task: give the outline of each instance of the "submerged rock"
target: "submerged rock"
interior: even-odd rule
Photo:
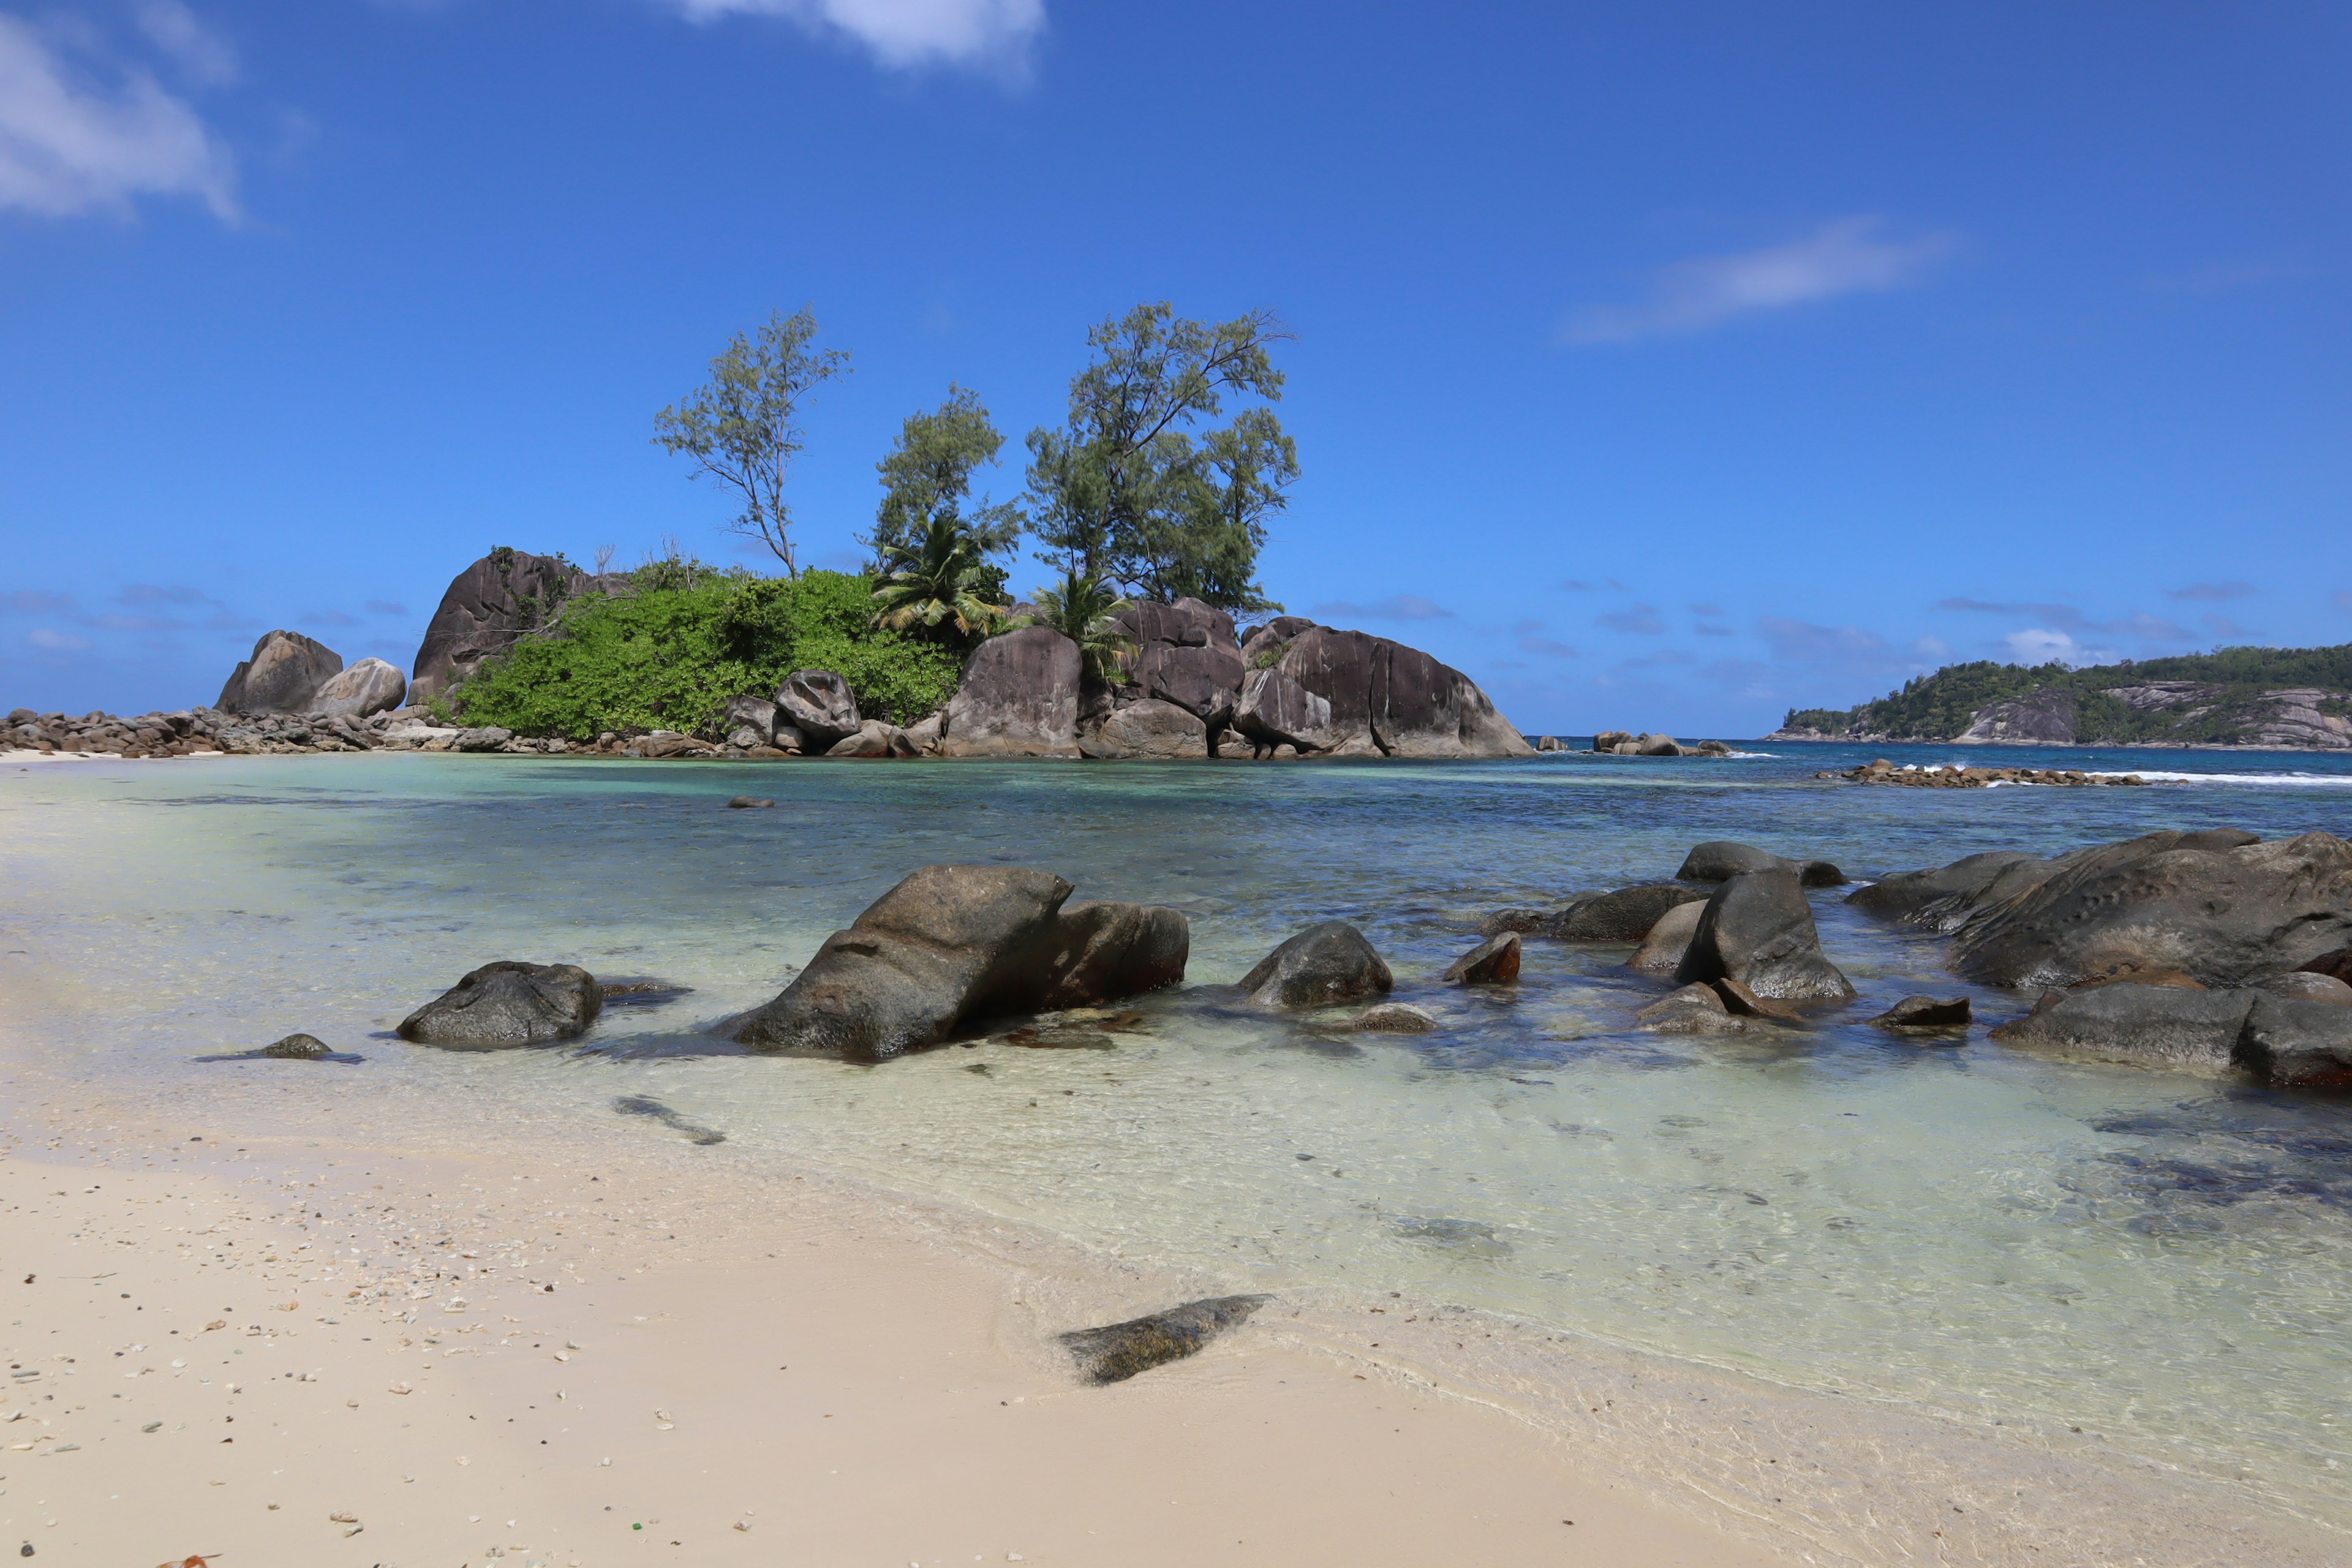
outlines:
[[[440,997],[422,1006],[402,1022],[397,1031],[402,1037],[417,1043],[478,1048],[530,1046],[574,1038],[584,1033],[602,1011],[602,989],[587,971],[572,964],[548,965],[503,961],[478,967]]]
[[[1517,981],[1521,968],[1521,938],[1516,933],[1507,932],[1492,938],[1454,962],[1444,973],[1442,979],[1448,983],[1475,985],[1500,984]]]
[[[1966,996],[1946,999],[1925,995],[1906,996],[1885,1012],[1868,1020],[1874,1025],[1889,1029],[1929,1029],[1936,1030],[1966,1029],[1972,1018],[1970,1004]]]
[[[1706,903],[1675,976],[1685,984],[1727,978],[1738,981],[1761,997],[1782,999],[1847,999],[1857,994],[1846,977],[1823,956],[1809,903],[1793,869],[1777,868],[1739,873],[1722,882]]]
[[[661,1101],[646,1096],[623,1096],[613,1101],[614,1110],[620,1114],[647,1117],[686,1136],[690,1142],[699,1145],[712,1145],[725,1141],[725,1133],[694,1121]]]
[[[1366,938],[1354,926],[1337,921],[1322,922],[1286,941],[1261,961],[1240,984],[1258,1005],[1291,1009],[1319,1007],[1389,993],[1394,984],[1390,969]]]
[[[1431,1032],[1438,1026],[1436,1016],[1421,1007],[1404,1003],[1385,1003],[1367,1009],[1353,1020],[1351,1026],[1359,1031],[1415,1034]]]
[[[774,799],[739,795],[727,802],[727,807],[733,809],[750,809],[771,808],[775,805]]]
[[[2036,884],[2048,874],[2048,864],[2022,851],[1992,851],[1967,857],[1948,866],[1890,877],[1862,888],[1847,897],[1845,902],[1873,915],[1947,933],[1958,929],[1981,904],[2010,897]]]
[[[333,1054],[331,1048],[314,1037],[305,1033],[295,1033],[252,1052],[255,1057],[275,1059],[315,1060]]]
[[[1189,926],[1181,913],[1163,908],[1106,901],[1065,906],[1073,887],[1052,873],[1020,868],[932,866],[909,875],[827,942],[779,997],[730,1025],[728,1037],[752,1048],[880,1062],[936,1043],[990,1016],[1056,1010],[1117,999],[1180,982],[1189,955]]]
[[[1967,923],[1956,940],[1952,968],[1971,980],[2008,987],[2067,985],[2095,976],[2166,969],[2182,972],[2210,985],[2231,985],[2302,966],[2352,939],[2352,844],[2320,831],[2288,840],[2244,843],[2238,829],[2196,834],[2158,833],[2063,857],[2040,884]]]
[[[1273,1297],[1262,1293],[1199,1300],[1159,1313],[1108,1326],[1063,1332],[1057,1339],[1068,1349],[1084,1380],[1097,1386],[1119,1382],[1162,1364],[1194,1354],[1212,1339],[1241,1324]]]
[[[1823,860],[1791,860],[1751,846],[1730,841],[1711,841],[1693,847],[1676,874],[1678,880],[1714,883],[1755,871],[1779,869],[1792,872],[1803,887],[1827,887],[1845,884],[1849,879],[1837,866]]]
[[[1718,993],[1706,984],[1687,984],[1634,1014],[1637,1027],[1649,1032],[1665,1034],[1740,1034],[1749,1030],[1747,1019],[1731,1015]]]

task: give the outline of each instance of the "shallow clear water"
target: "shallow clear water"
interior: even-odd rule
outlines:
[[[1941,972],[1941,941],[1881,928],[1816,895],[1825,946],[1864,993],[1844,1023],[1766,1040],[1672,1040],[1629,1032],[1631,1012],[1664,988],[1621,968],[1625,951],[1529,943],[1523,982],[1507,994],[1446,992],[1433,980],[1489,909],[1671,875],[1691,842],[1729,837],[1872,876],[2011,846],[2048,853],[2164,826],[2352,833],[2352,758],[1788,745],[1724,763],[1560,756],[1481,765],[633,764],[417,756],[41,766],[0,773],[1,942],[10,989],[77,1071],[202,1089],[226,1068],[190,1060],[304,1028],[368,1060],[289,1082],[289,1094],[348,1098],[361,1082],[489,1099],[522,1116],[614,1126],[617,1099],[642,1095],[741,1146],[858,1172],[1249,1287],[1454,1301],[1808,1386],[1916,1403],[1969,1419],[2068,1427],[2350,1523],[2342,1348],[2352,1285],[2352,1107],[2201,1079],[2049,1060],[1973,1038],[1962,1047],[1902,1045],[1858,1023],[1902,994],[1965,989]],[[940,860],[1037,864],[1094,896],[1171,903],[1193,920],[1192,984],[1093,1023],[948,1048],[876,1069],[732,1055],[696,1026],[772,996],[820,941],[913,867]],[[611,1012],[583,1047],[470,1056],[371,1037],[480,961],[578,961],[606,978],[651,975],[695,988],[677,1004]],[[1421,1038],[1359,1037],[1239,1011],[1219,989],[1300,926],[1334,917],[1362,926],[1444,1027]],[[1822,786],[1811,775],[1879,754],[2181,774],[2166,787],[1935,792]],[[2020,1010],[2020,999],[1975,989],[1980,1018]],[[743,791],[775,797],[773,811],[723,810]]]

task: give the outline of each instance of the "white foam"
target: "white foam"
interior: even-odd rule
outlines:
[[[2297,787],[2352,787],[2352,772],[2338,773],[2217,773],[2138,770],[2116,770],[2088,773],[2087,776],[2097,778],[2137,776],[2150,783]]]

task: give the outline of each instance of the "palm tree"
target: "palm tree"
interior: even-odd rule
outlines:
[[[1021,624],[1047,626],[1078,645],[1086,676],[1107,683],[1122,678],[1126,662],[1137,646],[1113,616],[1128,604],[1098,574],[1080,573],[1075,566],[1066,569],[1061,586],[1038,588],[1034,595],[1039,614],[1024,618]]]
[[[892,551],[884,577],[873,595],[876,625],[898,631],[916,626],[933,630],[949,622],[966,637],[982,633],[1007,610],[989,598],[1001,578],[986,565],[982,546],[972,532],[950,512],[929,518],[919,541]]]

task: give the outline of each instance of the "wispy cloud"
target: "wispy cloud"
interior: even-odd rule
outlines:
[[[404,605],[394,602],[371,599],[365,602],[362,607],[368,614],[380,616],[403,616],[408,613]]]
[[[343,611],[331,609],[308,612],[302,616],[302,624],[331,627],[346,627],[360,625],[359,619]]]
[[[1536,619],[1527,619],[1516,623],[1512,628],[1517,647],[1522,651],[1551,658],[1573,658],[1581,657],[1580,650],[1572,646],[1540,635],[1545,628],[1545,622]]]
[[[1402,594],[1367,605],[1345,601],[1335,601],[1314,606],[1313,614],[1326,616],[1383,620],[1424,620],[1453,617],[1453,612],[1421,595]]]
[[[185,78],[197,87],[216,87],[233,84],[239,78],[239,63],[233,47],[208,28],[182,0],[146,0],[136,12],[140,28],[158,50],[173,60]]]
[[[1627,610],[1605,614],[1596,617],[1596,623],[1607,629],[1627,634],[1653,636],[1664,635],[1666,628],[1654,605],[1638,604]]]
[[[1891,657],[1895,650],[1881,634],[1853,625],[1826,626],[1780,616],[1765,616],[1757,623],[1757,633],[1766,643],[1773,658],[1787,662],[1826,665],[1880,664]]]
[[[70,216],[94,211],[128,214],[136,195],[179,195],[198,197],[224,222],[238,216],[234,158],[187,100],[165,89],[144,66],[111,58],[80,29],[70,36],[85,40],[81,58],[70,58],[63,42],[11,16],[0,13],[0,211],[14,209],[46,216]],[[164,46],[193,78],[198,69],[188,61],[210,58],[209,70],[234,69],[233,59],[209,38],[184,6],[150,6],[149,31],[174,41]]]
[[[1836,220],[1799,240],[1741,253],[1687,259],[1667,267],[1654,277],[1646,299],[1635,304],[1590,306],[1573,318],[1567,334],[1572,342],[1607,342],[1698,331],[1740,317],[1860,293],[1888,291],[1913,283],[1955,244],[1948,234],[1899,240],[1882,237],[1883,220],[1870,216]]]
[[[866,48],[882,64],[898,69],[940,64],[1020,73],[1046,19],[1043,0],[665,0],[690,20],[706,23],[734,15],[784,17],[814,34],[846,37]]]
[[[0,595],[0,611],[25,614],[54,613],[69,608],[73,602],[71,595],[38,590],[16,590]]]
[[[2090,618],[2074,606],[2059,604],[1987,602],[1966,597],[1954,597],[1937,601],[1935,607],[1940,610],[2029,617],[2042,621],[2058,631],[2109,636],[2127,636],[2158,642],[2192,643],[2199,640],[2195,634],[2174,622],[2139,611],[2105,622]]]
[[[2259,591],[2252,584],[2237,581],[2221,583],[2197,583],[2179,589],[2167,590],[2167,596],[2175,600],[2207,602],[2224,602],[2253,595]]]
[[[47,627],[37,627],[28,633],[26,641],[33,647],[50,652],[83,652],[90,650],[94,645],[89,639]]]
[[[2034,665],[2054,662],[2074,667],[2115,663],[2122,658],[2120,651],[2113,647],[2084,645],[2065,632],[2045,627],[2032,627],[2012,632],[2003,639],[2013,658],[2021,664]]]

